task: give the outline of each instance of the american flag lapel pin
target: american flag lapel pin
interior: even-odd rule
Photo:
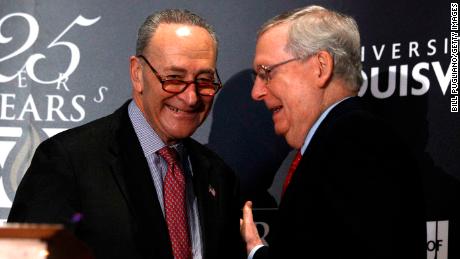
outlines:
[[[209,184],[208,189],[209,193],[215,198],[216,196],[216,192],[214,188],[210,185]]]

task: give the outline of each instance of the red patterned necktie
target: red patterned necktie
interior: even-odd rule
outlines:
[[[175,259],[190,259],[192,258],[190,237],[187,218],[186,205],[185,176],[177,158],[177,152],[173,149],[169,147],[164,147],[158,151],[159,155],[167,162],[168,167],[164,182],[163,189],[165,216],[172,245],[173,254]]]
[[[299,150],[298,150],[294,159],[292,162],[287,175],[284,183],[282,189],[282,196],[283,196],[288,186],[295,171],[302,157],[301,151]]]

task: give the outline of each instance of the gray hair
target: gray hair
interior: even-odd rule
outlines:
[[[345,80],[351,91],[358,91],[363,81],[361,73],[362,66],[360,52],[360,37],[356,21],[352,17],[318,6],[313,5],[293,10],[279,15],[266,22],[261,28],[258,33],[258,38],[269,29],[285,23],[290,23],[288,42],[286,46],[286,50],[298,58],[306,58],[322,50],[326,51],[331,54],[334,60],[334,67],[333,76],[337,76]]]
[[[208,31],[214,42],[217,52],[218,44],[218,40],[215,32],[211,25],[206,22],[203,18],[187,10],[173,9],[167,9],[162,11],[156,12],[148,16],[144,22],[141,26],[138,31],[138,37],[136,45],[136,55],[141,55],[148,44],[150,40],[154,35],[156,31],[160,24],[183,24],[197,26],[203,28]]]

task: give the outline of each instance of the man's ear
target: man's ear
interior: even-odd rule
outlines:
[[[133,91],[139,94],[142,94],[143,90],[142,65],[140,62],[139,58],[135,56],[131,56],[130,59],[130,76],[131,78]]]
[[[329,52],[325,51],[319,51],[315,56],[318,67],[317,74],[317,78],[319,83],[321,87],[326,87],[324,86],[328,85],[328,81],[332,78],[334,66],[334,60],[332,56]]]

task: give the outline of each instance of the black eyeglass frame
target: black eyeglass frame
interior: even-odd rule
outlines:
[[[268,84],[270,82],[271,78],[270,73],[276,68],[285,64],[289,63],[293,61],[299,60],[302,58],[293,58],[271,65],[258,65],[256,71],[253,71],[255,77],[254,80],[258,77],[263,80],[265,84]]]
[[[172,93],[176,94],[184,92],[190,84],[195,84],[196,88],[198,94],[202,96],[212,96],[216,95],[218,91],[222,88],[222,83],[218,74],[217,70],[216,68],[215,73],[217,78],[217,82],[208,82],[204,83],[197,80],[200,80],[196,78],[194,80],[188,81],[177,79],[164,79],[156,70],[150,63],[145,56],[141,55],[137,55],[136,57],[143,59],[149,67],[161,84],[162,88],[165,92]],[[165,88],[165,83],[169,83],[175,85],[184,84],[185,86],[181,89],[179,91],[169,90]],[[205,89],[211,89],[208,87],[199,87],[204,85],[208,85],[208,86],[212,85],[214,89],[213,93],[200,92],[200,90]]]

